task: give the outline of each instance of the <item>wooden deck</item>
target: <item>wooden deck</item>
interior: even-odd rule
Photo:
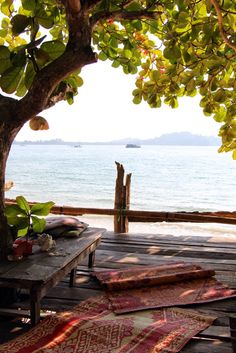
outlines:
[[[228,284],[230,288],[236,288],[236,240],[225,238],[199,237],[181,236],[177,237],[165,235],[141,234],[115,234],[112,232],[105,232],[102,237],[102,241],[96,251],[95,270],[110,269],[119,269],[137,265],[151,265],[170,261],[171,260],[193,262],[203,265],[215,270],[217,279],[224,283]],[[215,321],[213,325],[192,339],[180,352],[185,353],[236,353],[233,351],[229,325],[229,317],[236,317],[236,298],[211,303],[198,305],[192,307],[207,313],[212,313],[219,317]],[[65,279],[52,289],[42,301],[42,308],[55,311],[61,311],[70,309],[81,301],[89,297],[94,296],[101,292],[101,289],[95,281],[91,279],[86,259],[83,264],[78,267],[76,284],[74,288],[69,288],[69,277]],[[6,341],[24,331],[29,329],[29,324],[23,323],[18,319],[13,320],[4,318],[0,323],[1,342]],[[24,307],[25,301],[20,304]]]

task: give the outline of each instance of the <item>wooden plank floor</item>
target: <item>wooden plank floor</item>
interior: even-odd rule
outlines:
[[[111,269],[120,269],[138,265],[150,265],[173,261],[180,261],[193,262],[215,270],[217,279],[224,283],[228,284],[230,288],[236,288],[236,240],[227,238],[201,237],[160,235],[148,234],[115,234],[112,232],[104,232],[101,243],[96,251],[96,257],[94,270]],[[230,336],[229,321],[229,316],[236,317],[236,298],[233,298],[211,303],[198,305],[190,307],[218,316],[213,325],[193,338],[180,352],[185,353],[234,353]],[[55,311],[69,310],[83,300],[101,293],[101,289],[96,281],[92,279],[86,261],[78,267],[76,284],[74,288],[68,287],[69,278],[66,278],[50,291],[46,297],[42,300],[42,308]],[[7,321],[5,318],[0,321],[1,342],[6,341],[24,331],[29,329],[29,323],[16,319]],[[26,302],[22,301],[19,305],[24,309]]]

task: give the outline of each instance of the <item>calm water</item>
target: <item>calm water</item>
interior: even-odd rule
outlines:
[[[230,154],[217,154],[217,147],[157,146],[143,146],[138,149],[128,149],[123,146],[83,146],[79,148],[66,145],[62,146],[40,145],[13,145],[8,162],[6,179],[14,181],[14,188],[6,193],[6,197],[14,198],[18,195],[23,195],[30,201],[47,201],[51,200],[60,205],[68,205],[86,207],[113,207],[116,172],[115,161],[123,163],[126,173],[132,173],[131,184],[131,208],[139,210],[190,211],[197,210],[201,211],[230,210],[236,210],[236,161],[233,161]]]

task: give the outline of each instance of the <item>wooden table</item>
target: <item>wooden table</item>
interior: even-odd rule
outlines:
[[[47,292],[65,277],[70,272],[70,280],[69,284],[72,288],[74,284],[76,275],[76,266],[88,255],[88,265],[90,268],[93,266],[95,257],[95,250],[100,242],[101,236],[105,229],[95,228],[87,228],[79,237],[73,238],[58,238],[56,241],[56,248],[52,254],[44,252],[40,252],[39,249],[34,250],[34,254],[18,262],[5,262],[0,263],[0,278],[1,286],[11,288],[23,288],[29,290],[30,300],[30,312],[31,324],[34,325],[38,323],[40,319],[40,300],[45,296]]]

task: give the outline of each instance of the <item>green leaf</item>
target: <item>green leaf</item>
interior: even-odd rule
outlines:
[[[69,105],[72,105],[74,102],[74,96],[73,92],[67,92],[66,95],[66,100]]]
[[[109,42],[110,46],[115,49],[118,47],[118,40],[115,38],[113,36]]]
[[[54,22],[54,20],[53,16],[48,15],[46,11],[42,8],[40,8],[37,12],[35,18],[41,26],[42,26],[47,29],[49,29],[53,26]]]
[[[77,86],[80,87],[82,86],[84,82],[82,78],[79,76],[76,77]]]
[[[138,20],[134,20],[133,22],[132,20],[132,25],[137,31],[141,31],[143,26],[142,25],[142,21]]]
[[[29,62],[26,69],[25,73],[24,84],[27,89],[29,89],[30,88],[36,73],[34,69],[34,67],[32,63],[33,62]]]
[[[54,202],[50,201],[48,202],[42,203],[38,203],[32,206],[31,209],[31,214],[37,215],[40,216],[47,216],[49,213],[54,204]]]
[[[31,213],[30,212],[30,207],[26,199],[22,196],[17,196],[16,199],[17,204],[20,208],[23,211],[27,214]]]
[[[215,121],[219,122],[223,122],[225,119],[226,115],[226,111],[224,107],[220,107],[220,108],[217,112],[213,117]]]
[[[129,59],[132,58],[132,52],[130,50],[126,49],[124,51],[124,57]]]
[[[142,3],[141,5],[140,1],[131,1],[129,5],[127,7],[126,5],[126,10],[129,11],[138,11],[142,9]]]
[[[232,155],[232,157],[235,161],[236,159],[236,149],[234,149]]]
[[[40,48],[41,49],[46,52],[49,56],[51,60],[53,60],[60,56],[64,51],[65,50],[65,46],[62,42],[58,40],[53,40],[55,41],[48,41],[43,43]]]
[[[9,49],[8,48],[4,46],[0,46],[0,74],[1,74],[5,71],[11,66],[10,55],[11,54]]]
[[[131,62],[129,62],[127,66],[128,68],[128,72],[131,74],[136,74],[137,73],[137,69],[136,65],[135,65]]]
[[[98,60],[99,59],[103,61],[107,60],[107,55],[102,51],[101,51],[98,56]]]
[[[3,29],[8,30],[10,22],[9,18],[3,18],[1,24],[1,25]]]
[[[24,78],[22,78],[18,86],[15,94],[17,95],[15,96],[22,97],[27,93],[27,89],[24,83]]]
[[[0,85],[2,89],[5,93],[11,94],[15,92],[17,88],[20,81],[22,72],[22,68],[20,66],[17,66],[13,67],[9,67],[2,75],[0,79]]]
[[[226,96],[226,92],[222,89],[218,90],[214,95],[214,99],[216,102],[223,103],[225,100]]]
[[[22,214],[22,210],[21,209],[18,205],[12,204],[13,205],[9,205],[5,207],[5,214],[7,218],[13,217],[17,217],[20,214]]]
[[[204,115],[209,116],[213,113],[213,108],[211,104],[209,103],[207,103],[204,108],[203,110],[204,114]]]
[[[46,223],[45,219],[40,218],[35,216],[32,216],[32,227],[34,232],[37,233],[42,233],[44,230]]]
[[[16,217],[12,216],[7,218],[8,224],[13,226],[17,229],[24,229],[29,227],[28,218],[26,217]]]
[[[26,63],[26,54],[25,50],[22,50],[22,49],[14,55],[12,59],[12,65],[15,66],[24,67]]]
[[[210,12],[212,7],[213,7],[212,2],[211,4],[211,0],[205,0],[206,4],[206,5],[207,12]]]
[[[163,52],[165,58],[170,59],[172,58],[172,49],[168,47],[166,47]]]
[[[188,26],[189,22],[189,14],[186,12],[183,11],[179,13],[178,20],[178,27],[181,28],[185,28],[187,24]]]
[[[18,35],[24,31],[29,25],[31,21],[31,19],[25,15],[17,14],[11,19],[12,29],[13,35]]]
[[[178,106],[178,100],[174,97],[172,97],[169,104],[170,104],[170,105],[172,109],[176,109]]]
[[[112,67],[117,68],[120,66],[120,62],[118,60],[114,60],[112,64]]]
[[[158,83],[160,80],[160,71],[158,70],[153,70],[151,73],[151,78],[154,82]]]
[[[37,60],[38,65],[42,67],[48,62],[50,61],[50,57],[49,54],[40,48],[41,49],[36,48],[35,51],[35,56]]]
[[[21,0],[22,4],[22,5],[25,10],[34,11],[36,7],[36,1],[34,0]]]
[[[78,87],[76,78],[77,77],[71,76],[67,78],[65,82],[73,89],[73,93],[77,93],[77,89]]]
[[[190,93],[195,89],[195,81],[196,80],[192,79],[187,83],[186,88],[187,92]]]
[[[172,49],[173,56],[176,60],[177,59],[181,57],[181,52],[178,46],[174,46]]]
[[[13,10],[12,4],[13,2],[13,0],[5,0],[7,1],[3,1],[1,5],[1,11],[4,15],[9,16],[10,16]]]
[[[0,36],[1,38],[5,38],[7,36],[8,32],[6,29],[0,29]]]
[[[29,230],[27,226],[26,228],[20,229],[17,231],[17,237],[23,237],[27,235],[28,234],[28,230]]]
[[[139,96],[135,96],[132,101],[133,101],[134,104],[140,104],[142,100],[143,99]]]

